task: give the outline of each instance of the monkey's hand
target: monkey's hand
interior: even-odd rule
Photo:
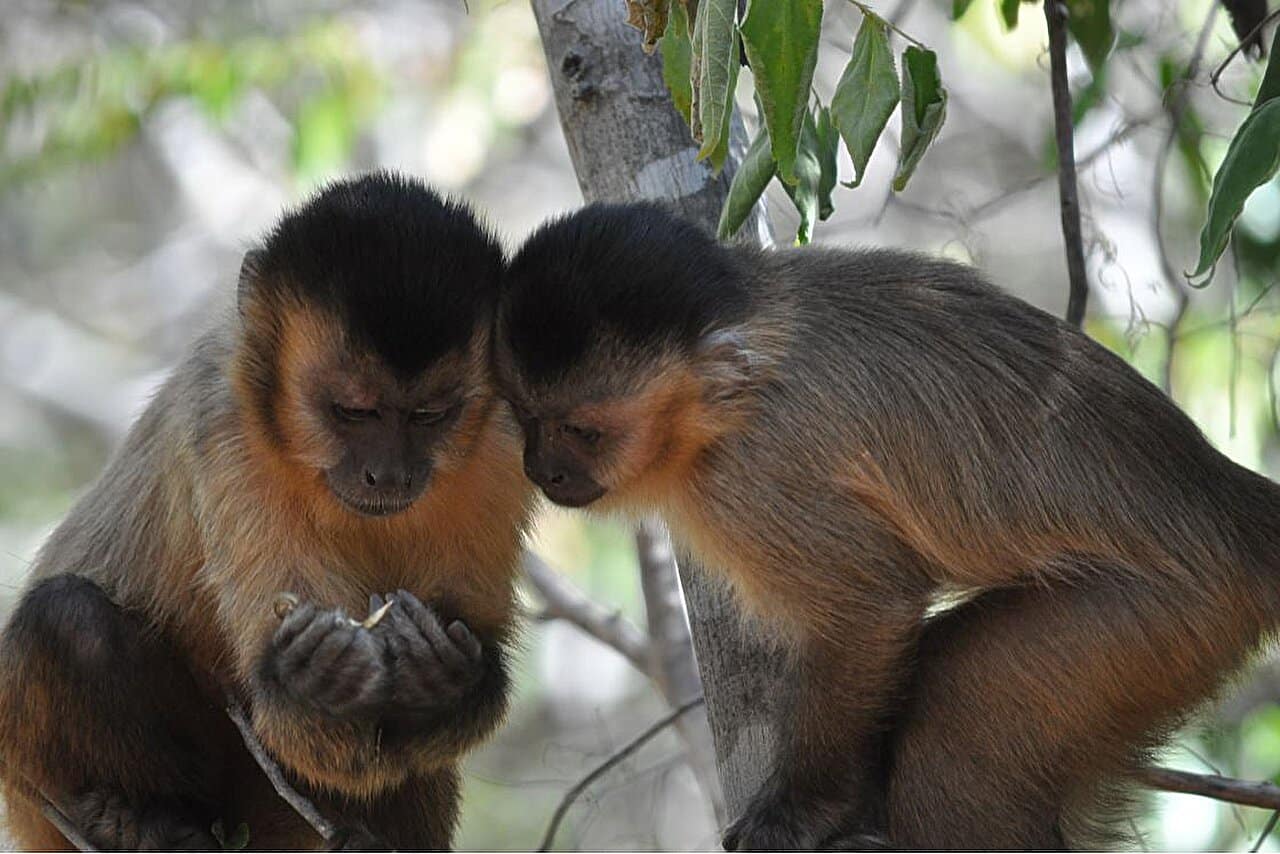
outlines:
[[[434,715],[458,705],[483,679],[485,667],[481,642],[460,619],[446,624],[434,611],[404,589],[383,597],[374,594],[370,601],[370,611],[377,614],[389,599],[394,602],[372,630],[385,644],[392,676],[391,707],[393,714],[413,717]]]
[[[350,619],[340,609],[320,610],[304,602],[291,609],[275,633],[264,663],[265,672],[291,700],[300,705],[334,718],[349,719],[373,715],[386,705],[391,682],[382,642],[368,629]]]

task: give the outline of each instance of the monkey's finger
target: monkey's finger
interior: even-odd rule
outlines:
[[[408,612],[418,629],[430,644],[434,653],[447,668],[454,670],[465,668],[469,663],[467,657],[456,647],[444,628],[435,612],[406,591],[398,591],[397,595],[404,595],[409,604]]]
[[[332,631],[318,644],[310,658],[309,668],[312,672],[323,673],[338,661],[357,640],[357,630],[350,628],[340,628]]]
[[[456,620],[447,627],[447,633],[454,643],[456,647],[462,651],[469,661],[474,663],[480,659],[482,654],[482,646],[480,641],[470,629],[460,620]]]
[[[297,636],[309,626],[317,613],[315,607],[307,602],[297,606],[286,616],[277,630],[274,638],[275,642],[280,648],[284,648],[291,644]]]
[[[369,606],[368,610],[370,614],[374,613],[384,605],[384,599],[379,593],[371,593],[369,597]]]
[[[317,613],[306,628],[283,650],[282,657],[288,666],[299,667],[307,663],[321,643],[338,627],[345,625],[345,616],[332,611]]]

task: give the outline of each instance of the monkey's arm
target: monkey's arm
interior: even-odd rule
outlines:
[[[488,735],[500,722],[506,710],[508,679],[502,646],[496,638],[479,637],[464,621],[445,619],[410,593],[402,590],[387,596],[393,602],[373,632],[385,640],[391,673],[390,701],[383,716],[383,744],[408,747],[422,768],[449,762]],[[369,611],[375,612],[384,605],[383,597],[373,596]]]

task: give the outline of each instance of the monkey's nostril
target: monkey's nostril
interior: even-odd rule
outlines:
[[[563,485],[567,479],[566,475],[563,473],[556,473],[551,475],[549,479],[550,484],[557,486]]]
[[[377,479],[371,470],[366,470],[364,474],[366,484],[370,486],[376,486],[377,482]]]

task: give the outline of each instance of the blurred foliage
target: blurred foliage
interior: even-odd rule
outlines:
[[[359,128],[377,106],[381,85],[370,63],[356,48],[352,32],[340,24],[324,22],[280,38],[254,36],[225,43],[204,39],[181,41],[150,48],[138,46],[112,47],[85,61],[77,61],[34,77],[9,77],[0,94],[0,137],[8,141],[9,155],[0,166],[0,189],[74,163],[99,160],[114,153],[137,134],[148,116],[168,97],[190,97],[214,120],[223,120],[246,92],[258,88],[280,94],[294,125],[293,166],[302,178],[326,172],[345,161]]]

